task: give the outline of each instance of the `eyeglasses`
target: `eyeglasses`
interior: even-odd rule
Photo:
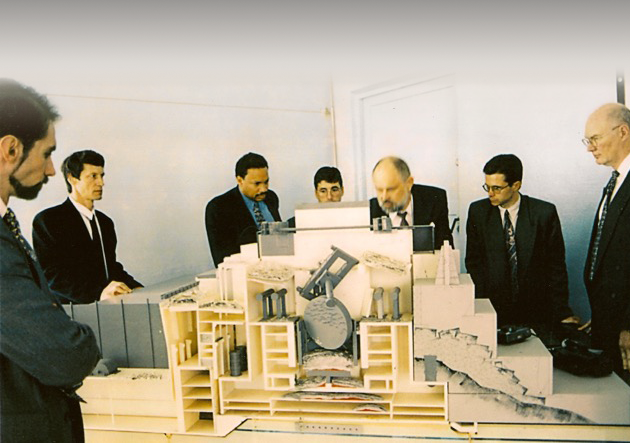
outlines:
[[[606,135],[612,132],[621,126],[622,125],[617,125],[605,134],[603,135],[596,135],[589,138],[584,138],[581,140],[583,144],[587,147],[591,146],[595,149],[597,147],[600,139],[604,137],[604,135]]]
[[[501,192],[504,189],[511,186],[512,185],[498,186],[489,186],[486,184],[485,184],[481,186],[485,192],[489,192],[491,191],[496,194],[497,193]]]

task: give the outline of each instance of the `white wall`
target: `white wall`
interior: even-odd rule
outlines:
[[[192,77],[126,76],[101,78],[82,76],[48,77],[7,74],[49,95],[64,117],[58,126],[58,151],[54,156],[57,164],[74,150],[89,148],[102,152],[107,160],[105,198],[97,205],[115,220],[119,237],[118,256],[132,274],[147,284],[211,268],[203,218],[206,201],[234,185],[233,168],[237,159],[249,149],[267,156],[273,189],[280,193],[282,218],[289,218],[296,203],[313,201],[311,178],[319,166],[336,162],[343,174],[348,202],[357,196],[354,109],[356,92],[389,79],[380,78],[333,82],[336,136],[335,150],[330,116],[324,109],[332,107],[329,81],[231,81]],[[586,319],[589,312],[581,276],[595,207],[610,170],[597,166],[580,142],[586,117],[597,105],[615,100],[614,70],[604,69],[599,72],[578,76],[547,73],[538,77],[497,75],[489,76],[458,75],[455,80],[457,117],[458,193],[450,210],[461,217],[461,228],[455,242],[465,248],[465,222],[469,202],[486,196],[480,187],[483,182],[482,166],[497,153],[513,152],[523,160],[525,170],[523,192],[556,203],[564,229],[573,308]],[[11,201],[29,237],[31,219],[39,210],[62,201],[66,194],[62,178],[58,175],[45,187],[37,201]]]
[[[102,79],[86,77],[55,79],[30,78],[26,75],[13,77],[48,95],[63,116],[57,127],[58,150],[53,157],[57,167],[66,156],[77,150],[90,148],[102,153],[106,157],[104,198],[95,205],[114,219],[118,236],[118,257],[130,273],[147,285],[185,274],[192,274],[212,268],[204,223],[205,204],[213,197],[235,186],[234,167],[238,158],[250,150],[264,155],[269,162],[271,186],[279,195],[283,219],[291,217],[295,204],[314,201],[312,178],[317,167],[333,162],[331,120],[325,109],[330,107],[329,83],[276,82],[263,84],[189,77],[167,80],[156,77],[139,78],[127,77]],[[31,202],[12,200],[26,235],[30,239],[32,219],[39,210],[62,202],[66,195],[65,185],[59,172],[45,187],[39,198]]]

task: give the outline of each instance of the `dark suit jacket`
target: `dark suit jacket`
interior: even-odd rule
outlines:
[[[413,220],[413,225],[428,225],[433,222],[435,226],[434,237],[434,247],[439,250],[442,246],[444,241],[447,240],[453,245],[453,239],[449,227],[447,198],[446,191],[440,188],[430,186],[414,184],[412,188],[413,204],[414,209]],[[377,198],[370,199],[370,216],[371,220],[375,218],[387,215],[379,206]]]
[[[106,279],[105,272],[98,254],[102,254],[94,245],[81,215],[69,199],[61,204],[38,213],[33,222],[33,242],[35,251],[46,276],[51,290],[57,294],[63,303],[91,303],[100,299],[100,294],[110,281],[122,281],[132,289],[143,286],[124,270],[123,266],[116,259],[116,251],[117,239],[113,221],[102,212],[96,211],[102,235],[102,239],[110,278]]]
[[[600,241],[593,281],[589,281],[589,274],[591,259],[591,251],[597,227],[597,216],[594,224],[584,274],[584,279],[591,306],[592,316],[592,336],[594,345],[606,350],[615,363],[618,371],[622,370],[618,341],[621,330],[630,330],[630,176],[627,176],[615,195],[609,206]]]
[[[237,186],[223,194],[212,199],[206,206],[205,219],[206,229],[210,248],[215,267],[223,262],[225,257],[239,252],[241,245],[257,242],[257,226]],[[277,195],[269,189],[265,201],[275,221],[282,221],[279,212],[279,201]]]
[[[100,355],[94,334],[88,326],[72,321],[60,306],[58,300],[49,290],[40,267],[29,258],[4,222],[0,221],[0,441],[10,443],[29,442],[83,442],[83,430],[80,407],[77,401],[68,397],[61,389],[79,384],[92,371]]]
[[[511,292],[507,252],[499,208],[492,205],[488,198],[471,203],[469,210],[467,224],[467,242],[465,263],[475,285],[476,298],[489,298],[497,312],[499,325],[510,323],[533,325],[541,324],[551,326],[572,314],[568,304],[568,281],[565,257],[565,249],[559,217],[553,204],[523,195],[521,199],[516,228],[516,236],[518,267],[519,297],[515,305],[510,304]]]

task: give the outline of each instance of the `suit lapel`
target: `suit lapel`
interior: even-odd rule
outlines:
[[[75,233],[76,237],[73,233],[76,243],[80,243],[83,249],[84,248],[91,243],[91,238],[81,214],[68,198],[64,203],[64,208],[68,216],[66,219],[72,224],[67,231]]]
[[[488,211],[486,217],[486,223],[487,229],[486,238],[487,248],[489,255],[489,264],[494,266],[500,263],[502,267],[507,263],[506,256],[506,251],[503,228],[502,226],[500,213],[498,207],[492,206],[488,201]]]
[[[413,210],[413,216],[412,225],[418,225],[422,223],[422,216],[421,211],[424,207],[426,210],[426,203],[423,198],[421,190],[416,184],[412,186]],[[442,245],[435,245],[441,248]]]
[[[628,174],[612,200],[608,209],[602,232],[597,255],[596,270],[601,262],[601,258],[605,253],[615,230],[621,214],[628,204],[630,197],[630,174]]]
[[[244,201],[242,196],[237,186],[233,190],[233,199],[238,212],[237,216],[239,217],[238,219],[246,221],[246,226],[256,226],[255,220],[254,220],[252,215]]]
[[[518,265],[520,275],[527,275],[527,271],[531,260],[535,238],[535,229],[533,225],[533,213],[532,215],[528,197],[521,195],[521,199],[516,228],[516,234]]]

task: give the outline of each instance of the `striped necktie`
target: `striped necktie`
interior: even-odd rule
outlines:
[[[33,261],[37,261],[36,256],[32,248],[28,243],[22,234],[20,228],[19,223],[14,212],[9,208],[7,208],[7,212],[3,218],[6,223],[11,231],[22,247],[29,256]]]
[[[516,301],[519,292],[518,273],[517,252],[516,245],[515,230],[510,218],[509,212],[506,209],[504,219],[504,234],[507,252],[510,274],[510,281],[512,296],[512,301]]]
[[[619,172],[614,170],[611,177],[604,190],[603,200],[601,212],[597,226],[595,238],[593,242],[590,256],[591,258],[589,274],[589,280],[592,281],[594,276],[597,257],[603,229],[609,205],[611,200],[612,194],[616,184],[617,178],[620,175]]]

